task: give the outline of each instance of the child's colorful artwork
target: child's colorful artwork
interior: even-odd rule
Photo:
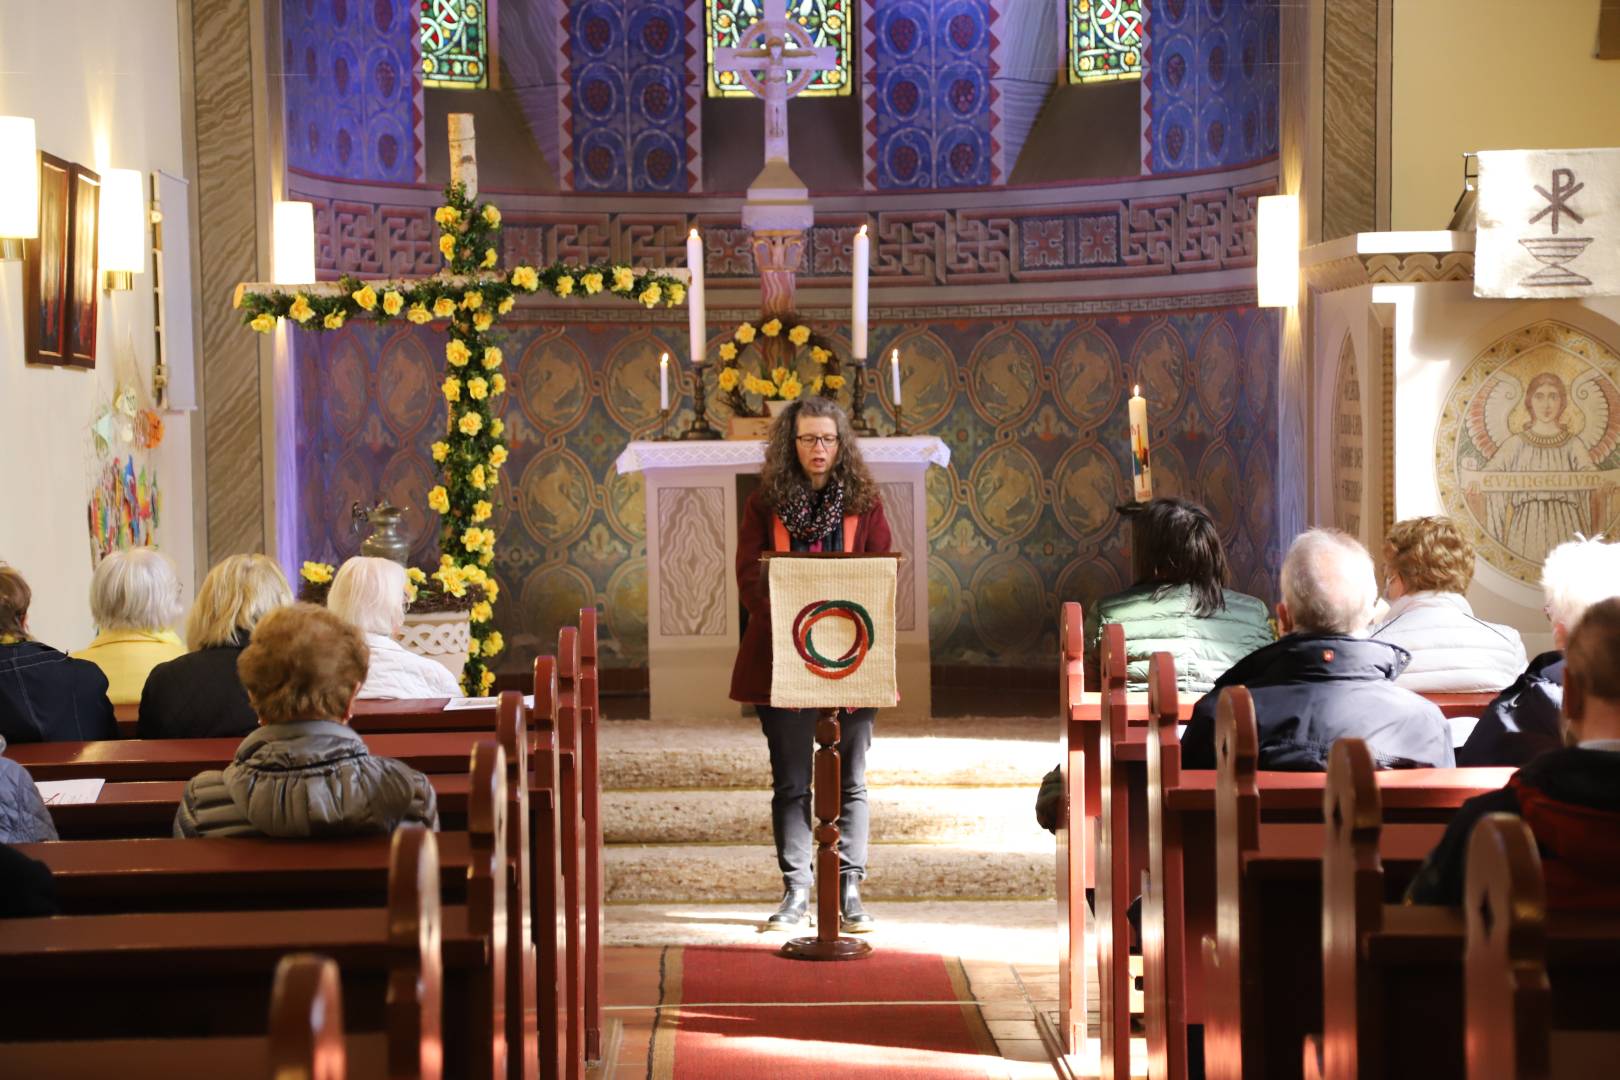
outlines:
[[[133,458],[114,457],[104,468],[91,496],[88,508],[89,523],[97,562],[114,549],[153,545],[160,514],[160,496],[155,472],[143,464],[137,469]]]

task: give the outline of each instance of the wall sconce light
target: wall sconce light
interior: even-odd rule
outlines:
[[[315,249],[313,204],[305,201],[288,201],[275,203],[273,222],[273,282],[277,284],[303,284],[315,281]]]
[[[101,176],[99,262],[104,273],[104,288],[110,292],[133,289],[133,275],[145,271],[145,244],[148,219],[142,172],[134,169],[106,169]]]
[[[35,121],[28,117],[0,116],[0,249],[0,260],[13,260],[22,258],[22,240],[38,238],[39,216],[39,165],[37,153]]]
[[[1257,224],[1257,302],[1260,307],[1292,307],[1298,303],[1299,283],[1300,208],[1298,195],[1261,196],[1258,201]]]

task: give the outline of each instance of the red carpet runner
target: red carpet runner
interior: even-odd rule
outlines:
[[[830,1077],[882,1077],[891,1080],[949,1080],[1006,1074],[957,960],[879,949],[870,959],[853,962],[814,963],[780,958],[771,946],[668,948],[663,960],[660,1012],[650,1048],[649,1075],[657,1080],[826,1080]]]

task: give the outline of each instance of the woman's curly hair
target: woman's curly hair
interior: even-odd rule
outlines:
[[[856,436],[845,412],[834,401],[819,397],[808,397],[791,402],[770,426],[761,476],[761,498],[768,509],[776,509],[794,489],[805,487],[808,479],[799,463],[796,448],[797,422],[800,417],[830,418],[835,421],[839,441],[838,452],[832,470],[832,478],[843,483],[845,513],[865,514],[880,500],[876,484],[862,456]]]

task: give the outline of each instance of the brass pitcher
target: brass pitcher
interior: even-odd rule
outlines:
[[[403,515],[409,508],[397,508],[380,499],[376,505],[368,509],[362,507],[357,500],[351,510],[354,528],[358,531],[362,524],[369,524],[373,531],[362,543],[360,551],[363,556],[386,558],[408,567],[410,541],[399,532]]]

